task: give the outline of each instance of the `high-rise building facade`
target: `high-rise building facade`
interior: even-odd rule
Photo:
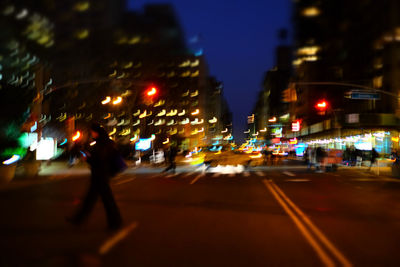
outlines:
[[[302,121],[302,131],[290,135],[318,140],[327,139],[334,146],[341,148],[350,140],[361,143],[365,140],[372,140],[366,147],[376,146],[381,152],[388,152],[391,146],[398,146],[387,141],[394,137],[398,137],[397,126],[399,122],[398,115],[399,104],[398,97],[400,93],[396,76],[400,70],[399,59],[400,44],[398,36],[398,31],[400,24],[398,2],[390,0],[380,1],[359,0],[355,1],[330,1],[300,0],[294,2],[294,44],[295,48],[294,59],[295,74],[292,80],[292,85],[297,91],[297,100],[291,104],[293,119]],[[325,110],[319,110],[315,107],[323,100],[327,104]],[[376,141],[376,137],[381,138],[382,132],[386,139],[382,142]]]

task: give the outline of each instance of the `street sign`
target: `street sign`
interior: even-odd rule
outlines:
[[[351,90],[353,91],[346,92],[345,95],[346,98],[356,99],[363,100],[379,100],[380,98],[380,94],[375,92],[358,90]]]

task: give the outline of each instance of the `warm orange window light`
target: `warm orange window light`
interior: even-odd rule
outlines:
[[[122,101],[122,97],[118,96],[113,102],[114,105],[120,104]]]
[[[72,138],[72,141],[74,141],[78,140],[81,136],[80,130],[79,132],[78,130]]]

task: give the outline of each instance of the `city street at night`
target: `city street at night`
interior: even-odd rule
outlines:
[[[180,266],[191,267],[256,266],[299,267],[322,266],[400,266],[400,102],[400,0],[327,0],[237,0],[233,1],[195,0],[1,0],[0,17],[0,267],[83,267]]]
[[[39,182],[16,180],[0,188],[1,236],[1,266],[237,266],[351,266],[364,266],[369,265],[396,266],[400,258],[397,250],[400,233],[399,215],[400,181],[384,175],[378,176],[364,168],[342,167],[336,172],[316,173],[308,170],[302,165],[255,167],[240,173],[221,173],[197,171],[193,168],[178,168],[176,173],[160,173],[162,168],[144,168],[130,169],[112,180],[112,188],[124,219],[124,227],[117,231],[107,230],[104,212],[99,202],[88,221],[80,226],[72,226],[64,220],[76,207],[87,185],[88,177],[83,166],[81,171],[76,167],[38,178]]]

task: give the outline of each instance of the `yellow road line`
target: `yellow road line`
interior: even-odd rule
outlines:
[[[306,235],[301,228],[308,232],[305,226],[301,221],[302,220],[310,229],[313,233],[332,255],[334,255],[339,262],[340,262],[342,266],[353,266],[350,262],[333,244],[311,221],[283,192],[272,180],[263,180],[264,183],[272,193],[292,219],[294,220],[296,224],[302,232],[305,237]],[[317,242],[313,237],[311,237],[313,241],[310,240],[306,237],[317,253],[325,265],[329,266],[331,260],[329,256],[324,252]],[[289,209],[288,204],[294,211],[294,212]],[[327,256],[330,261],[325,262]],[[313,244],[318,245],[315,248]],[[299,226],[296,221],[301,224]],[[297,216],[293,213],[297,213]],[[320,254],[322,250],[323,254]]]
[[[191,186],[193,184],[203,176],[205,175],[203,173],[198,175],[190,182]]]
[[[107,253],[119,242],[123,239],[133,230],[138,226],[138,223],[137,222],[133,222],[133,223],[124,228],[117,233],[109,239],[105,241],[99,249],[99,254],[103,255]]]
[[[133,177],[131,178],[117,182],[118,183],[114,183],[114,185],[118,185],[130,182],[136,179],[134,178],[136,177]]]
[[[263,181],[264,184],[269,190],[283,208],[293,221],[303,235],[316,252],[325,266],[335,266],[334,262],[333,261],[329,256],[312,236],[311,234],[301,222],[299,219],[290,209],[274,188],[271,182],[265,179]]]

